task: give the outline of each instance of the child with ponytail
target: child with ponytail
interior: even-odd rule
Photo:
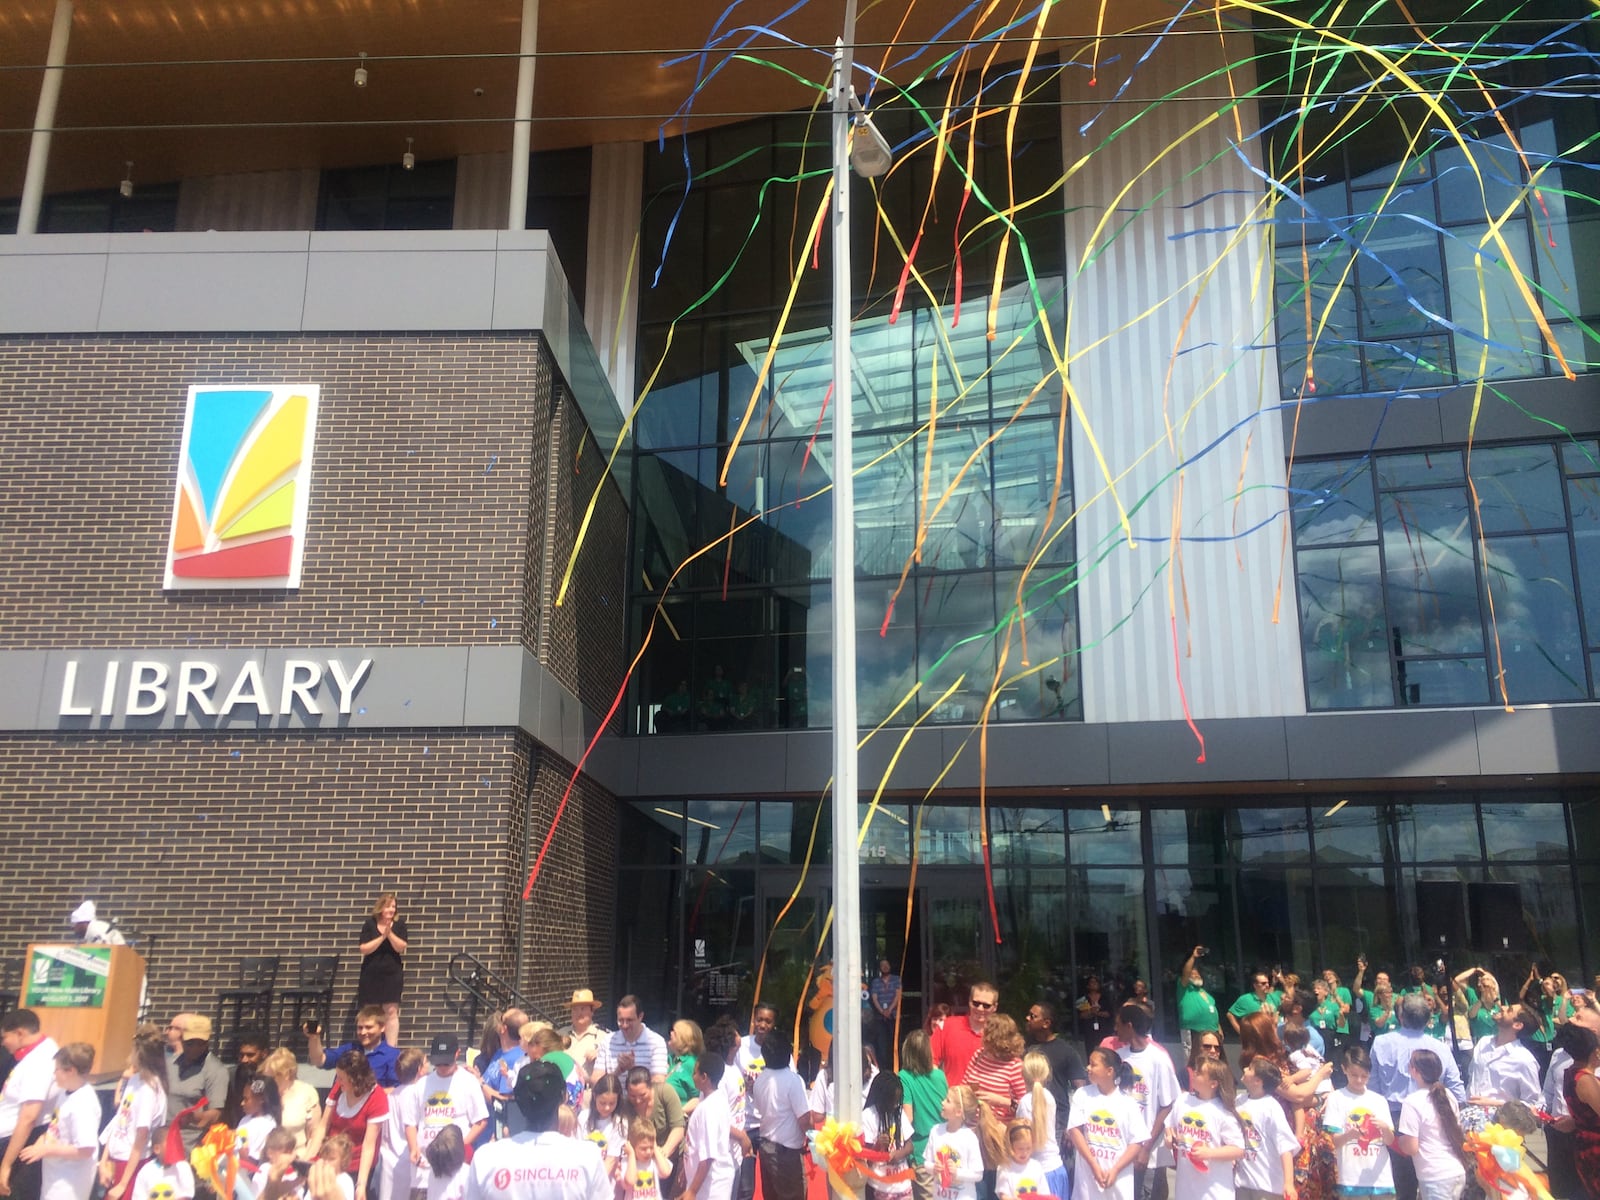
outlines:
[[[1088,1082],[1072,1096],[1067,1124],[1068,1137],[1076,1156],[1071,1200],[1134,1200],[1135,1168],[1150,1132],[1143,1104],[1132,1094],[1133,1068],[1113,1050],[1099,1046],[1090,1052],[1087,1067]]]
[[[1406,1097],[1401,1106],[1395,1148],[1412,1158],[1418,1182],[1418,1200],[1460,1200],[1466,1184],[1466,1160],[1457,1102],[1441,1082],[1443,1071],[1440,1055],[1430,1050],[1420,1049],[1412,1052],[1408,1071],[1417,1088]]]

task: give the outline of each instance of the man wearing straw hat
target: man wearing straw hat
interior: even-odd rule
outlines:
[[[590,988],[580,988],[575,990],[569,1003],[570,1023],[559,1031],[569,1039],[568,1054],[581,1067],[584,1078],[592,1082],[600,1076],[600,1051],[611,1034],[593,1021],[599,1003]]]

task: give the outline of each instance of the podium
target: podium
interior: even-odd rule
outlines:
[[[69,1042],[87,1042],[95,1048],[92,1082],[118,1079],[126,1066],[137,1024],[146,963],[138,951],[129,946],[38,943],[28,946],[19,1006],[36,1012],[43,1032],[63,1045]]]

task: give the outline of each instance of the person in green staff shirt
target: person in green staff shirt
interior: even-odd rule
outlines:
[[[1452,983],[1454,994],[1464,1010],[1471,1038],[1474,1045],[1484,1037],[1494,1037],[1497,1031],[1495,1015],[1502,1006],[1497,980],[1485,967],[1470,967],[1454,976]]]
[[[1237,1036],[1240,1030],[1239,1019],[1256,1012],[1264,1010],[1276,1016],[1278,999],[1271,989],[1271,979],[1265,970],[1257,970],[1252,975],[1250,991],[1237,998],[1227,1011],[1228,1020]]]
[[[1205,946],[1195,946],[1179,972],[1178,997],[1178,1010],[1181,1040],[1186,1056],[1190,1050],[1194,1035],[1212,1032],[1220,1034],[1220,1021],[1217,1004],[1205,987],[1203,977],[1195,962],[1207,953]]]

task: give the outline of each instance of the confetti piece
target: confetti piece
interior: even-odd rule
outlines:
[[[485,475],[486,474],[490,473],[498,461],[498,455],[493,455],[484,470]]]

